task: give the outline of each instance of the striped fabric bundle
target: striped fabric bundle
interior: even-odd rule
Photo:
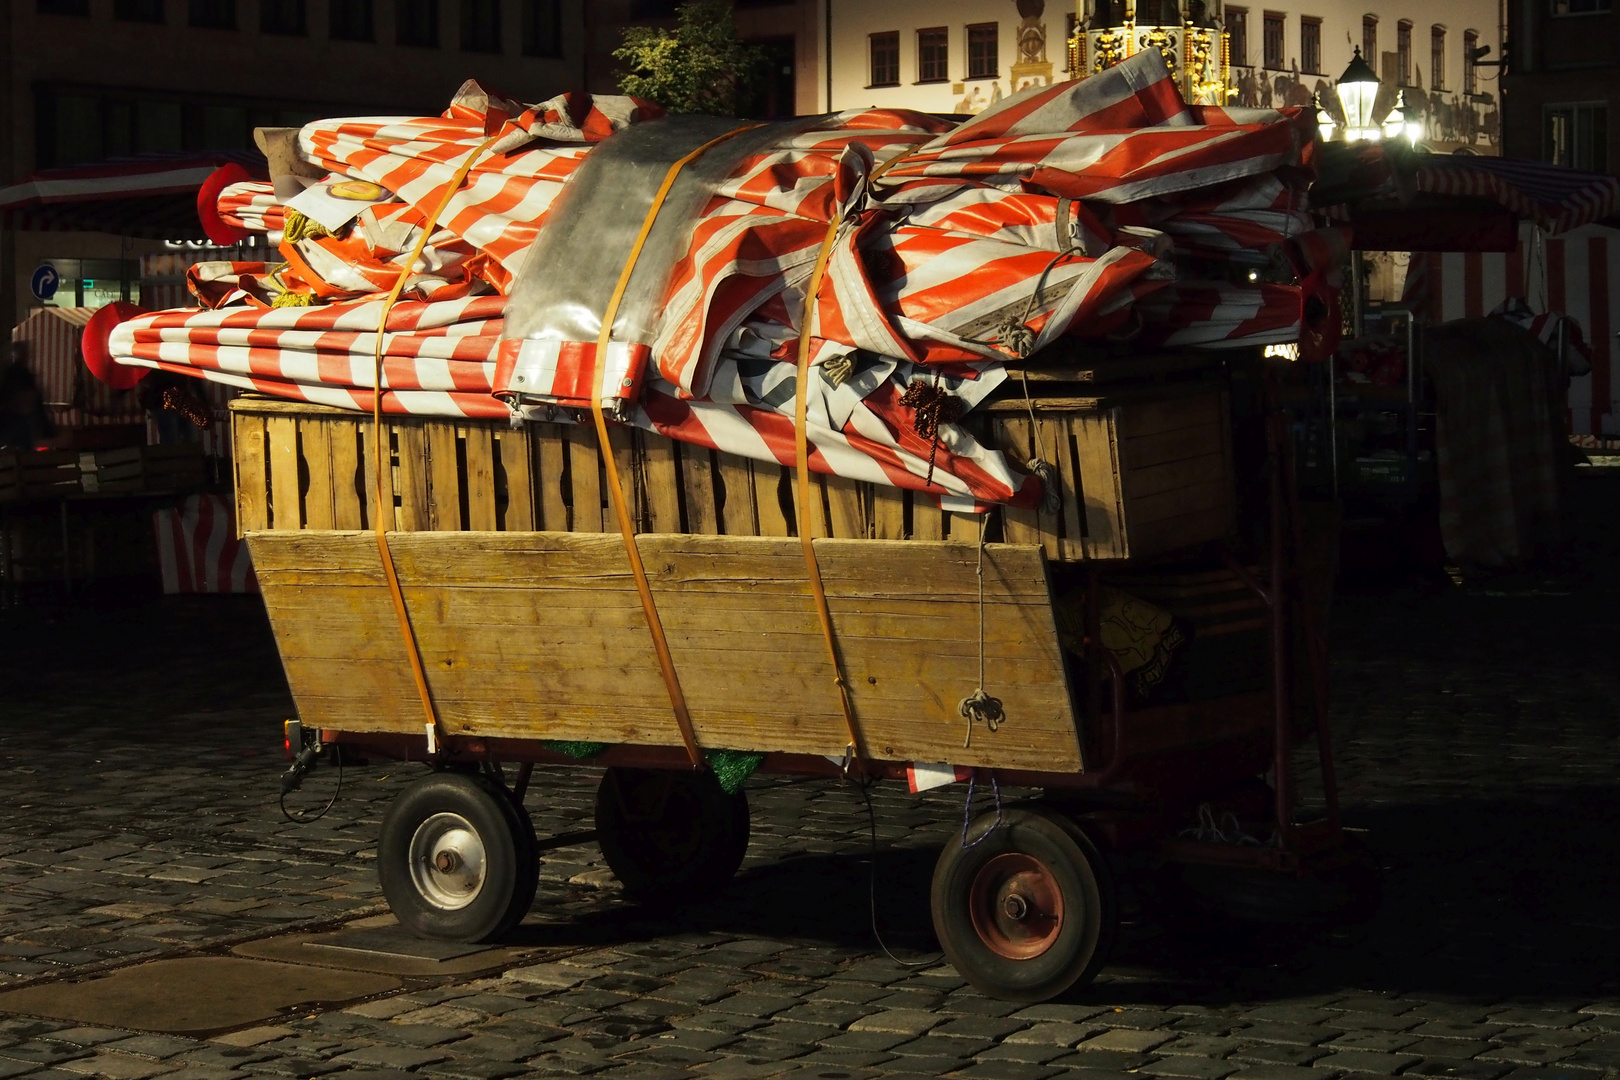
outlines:
[[[818,471],[932,492],[956,507],[1038,499],[1040,485],[956,422],[1004,381],[1007,361],[1039,364],[1039,351],[1061,338],[1137,335],[1154,344],[1224,347],[1296,340],[1301,330],[1301,289],[1271,271],[1311,269],[1277,254],[1312,228],[1304,209],[1312,129],[1308,118],[1268,111],[1190,107],[1182,102],[1161,54],[1150,49],[1095,77],[1023,93],[959,126],[905,110],[855,110],[781,127],[779,137],[742,158],[702,211],[672,272],[653,341],[613,343],[606,401],[621,421],[756,459],[792,463],[796,348],[809,278],[829,222],[841,222],[811,328],[810,465]],[[569,95],[529,108],[466,84],[443,117],[330,120],[305,126],[298,141],[305,158],[330,174],[321,184],[363,196],[351,220],[310,229],[297,197],[279,211],[263,202],[267,185],[233,184],[221,198],[221,215],[239,228],[281,229],[283,265],[219,264],[194,270],[192,288],[212,311],[143,315],[115,331],[112,349],[121,362],[193,373],[241,387],[350,408],[369,407],[380,294],[407,276],[384,338],[384,409],[434,415],[564,417],[586,405],[596,380],[595,341],[503,340],[502,312],[516,275],[566,272],[566,267],[522,267],[561,188],[596,142],[660,111],[634,99]],[[493,138],[443,212],[417,266],[402,265],[461,164]],[[1231,272],[1232,265],[1268,268],[1267,276]]]

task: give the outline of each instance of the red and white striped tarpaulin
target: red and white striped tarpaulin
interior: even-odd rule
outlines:
[[[39,230],[98,230],[120,235],[170,239],[191,239],[203,235],[194,210],[197,190],[218,168],[231,162],[263,172],[265,159],[254,151],[220,150],[187,152],[154,152],[40,171],[17,184],[0,189],[0,219],[13,228]]]
[[[1413,253],[1404,298],[1424,320],[1435,323],[1487,315],[1509,298],[1525,297],[1533,311],[1565,314],[1577,321],[1591,353],[1591,373],[1571,380],[1569,392],[1571,435],[1620,436],[1620,348],[1616,348],[1616,312],[1620,312],[1620,229],[1591,225],[1548,238],[1526,227],[1514,252]]]
[[[1620,214],[1620,177],[1579,171],[1536,161],[1468,155],[1422,155],[1413,177],[1417,192],[1491,200],[1550,233],[1558,233]]]
[[[216,495],[196,494],[187,497],[178,507],[158,510],[153,516],[164,593],[169,595],[199,593],[257,593],[259,589],[246,544],[237,538],[233,505],[229,499]]]
[[[142,424],[147,418],[133,391],[117,391],[91,376],[83,361],[80,345],[84,329],[95,310],[90,308],[53,308],[41,308],[12,329],[12,340],[28,343],[28,362],[51,419],[58,431],[74,428]]]
[[[1274,268],[1319,275],[1305,201],[1312,131],[1307,115],[1186,106],[1160,54],[1149,49],[1098,76],[1023,93],[959,126],[905,110],[856,110],[769,128],[710,193],[670,270],[659,322],[649,340],[612,342],[605,402],[623,421],[763,460],[793,461],[794,347],[818,245],[835,214],[842,223],[816,307],[809,429],[813,469],[976,503],[1033,500],[1039,484],[953,422],[924,438],[907,388],[924,381],[969,411],[1004,379],[1007,360],[1039,364],[1038,350],[1066,336],[1223,348],[1298,339],[1302,288]],[[503,100],[469,82],[442,117],[329,120],[305,126],[298,146],[328,176],[278,208],[267,184],[235,183],[220,193],[220,218],[235,228],[279,233],[283,264],[203,264],[190,277],[205,311],[141,315],[115,330],[111,345],[120,362],[202,375],[221,383],[349,408],[369,408],[381,293],[406,277],[383,338],[385,410],[433,415],[567,417],[588,404],[597,361],[594,335],[524,337],[510,332],[509,294],[518,274],[568,274],[567,265],[522,268],[565,184],[601,140],[662,113],[640,100],[566,95],[534,107]],[[461,164],[494,136],[439,220],[418,265],[402,265]]]

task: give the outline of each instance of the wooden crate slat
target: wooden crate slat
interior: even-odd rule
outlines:
[[[935,541],[943,539],[943,524],[941,511],[928,494],[915,491],[908,491],[905,496],[910,504],[911,524],[910,538],[916,540]]]
[[[906,506],[904,492],[896,488],[874,485],[872,505],[873,538],[881,540],[906,540],[905,520]]]
[[[499,527],[497,508],[495,476],[495,449],[490,429],[486,426],[474,425],[461,428],[465,469],[465,489],[467,504],[467,529],[474,531],[496,531]]]
[[[593,426],[580,424],[567,429],[567,441],[570,463],[572,505],[569,517],[569,532],[604,532],[604,515],[611,516],[605,509],[603,499],[603,481],[597,435]]]
[[[641,432],[643,478],[647,510],[646,530],[655,533],[677,533],[682,531],[680,508],[680,478],[674,440],[654,433]]]
[[[868,533],[862,484],[848,478],[830,475],[821,475],[821,480],[828,506],[830,535],[838,538],[853,539],[866,538]]]
[[[685,515],[684,531],[692,534],[713,535],[720,533],[721,516],[714,479],[714,452],[709,448],[693,444],[674,444],[678,457]]]
[[[531,437],[532,448],[531,467],[538,496],[536,528],[554,531],[567,531],[571,528],[569,506],[571,498],[571,477],[567,467],[572,455],[561,425],[543,424],[537,427],[538,434]]]
[[[758,535],[777,537],[793,535],[793,530],[782,506],[782,489],[786,472],[781,465],[753,460],[751,464]]]
[[[399,480],[397,518],[397,528],[401,531],[431,531],[431,509],[429,489],[431,462],[428,456],[428,439],[422,422],[406,421],[396,424],[394,428],[397,441],[397,460],[395,472]]]
[[[297,431],[297,419],[292,415],[270,416],[266,420],[267,456],[270,485],[270,509],[271,527],[277,529],[300,529],[303,525]]]
[[[535,507],[531,466],[530,438],[534,429],[527,428],[518,430],[505,430],[495,434],[496,456],[504,477],[505,503],[500,507],[500,529],[513,532],[538,530],[540,524],[534,517]]]
[[[301,418],[297,421],[300,445],[306,468],[307,486],[304,493],[304,526],[311,529],[331,529],[337,527],[333,493],[332,438],[335,425],[326,420]]]
[[[365,425],[346,420],[329,420],[328,441],[330,453],[330,469],[333,485],[332,494],[334,529],[359,529],[365,527],[366,521],[365,509],[366,493],[362,490],[361,461],[359,442],[366,430]]]
[[[265,450],[265,419],[260,415],[236,414],[232,417],[234,432],[234,470],[238,537],[246,531],[268,529],[268,485]]]
[[[456,427],[447,421],[423,425],[428,457],[427,528],[432,531],[460,531],[465,527],[461,512],[462,480],[458,464],[458,440]]]
[[[750,461],[744,457],[716,451],[717,472],[721,483],[721,525],[723,533],[729,536],[758,535],[754,507],[755,498]]]

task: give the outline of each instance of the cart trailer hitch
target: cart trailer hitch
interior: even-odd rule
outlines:
[[[318,756],[325,750],[318,729],[306,732],[300,720],[286,720],[284,724],[284,746],[286,754],[291,763],[280,779],[282,796],[298,790],[308,773],[316,767]]]

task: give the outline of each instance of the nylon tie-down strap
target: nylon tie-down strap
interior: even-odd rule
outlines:
[[[426,246],[438,220],[462,186],[475,163],[501,135],[497,134],[486,140],[471,152],[454,175],[438,204],[422,224],[419,237],[382,305],[374,348],[373,433],[374,491],[375,499],[374,529],[381,563],[425,718],[430,754],[443,742],[436,709],[427,681],[419,647],[409,615],[387,539],[388,519],[392,517],[392,506],[385,504],[383,478],[390,461],[383,453],[382,410],[384,342],[389,315]]]
[[[864,756],[860,732],[813,543],[807,424],[809,374],[812,330],[819,293],[844,216],[843,208],[835,204],[807,289],[798,340],[795,415],[796,517],[809,585],[829,659],[849,740],[846,756],[846,766]],[[877,167],[866,179],[868,189],[882,175],[911,152],[906,150]]]
[[[651,204],[603,314],[596,348],[591,409],[606,475],[608,493],[620,530],[643,610],[646,616],[660,670],[685,747],[694,770],[703,767],[704,759],[695,734],[691,717],[635,538],[635,528],[625,504],[617,464],[610,443],[602,400],[605,389],[608,349],[615,320],[637,262],[661,208],[683,167],[711,148],[743,132],[757,128],[759,124],[746,124],[706,141],[671,164]]]

